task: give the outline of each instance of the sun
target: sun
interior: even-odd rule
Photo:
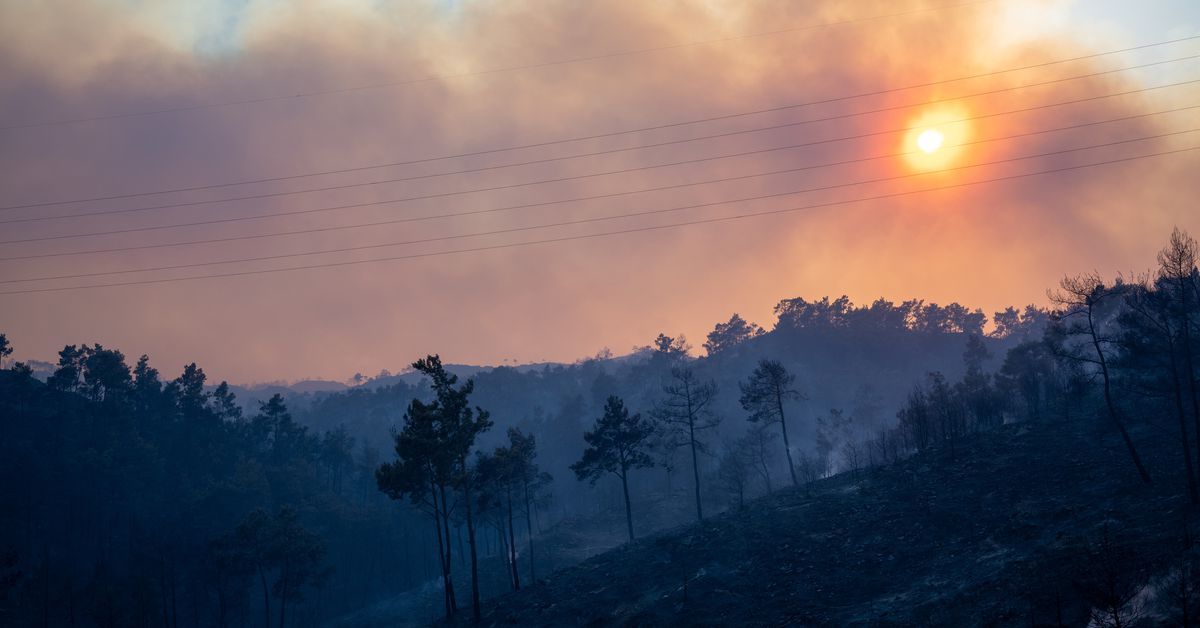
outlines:
[[[918,148],[927,154],[931,154],[938,150],[942,145],[944,141],[944,135],[939,131],[935,129],[928,129],[920,133],[917,139],[917,144]]]
[[[915,112],[915,116],[907,121],[907,131],[902,136],[899,152],[912,170],[922,173],[946,171],[961,163],[973,132],[969,110],[961,102],[946,102]]]

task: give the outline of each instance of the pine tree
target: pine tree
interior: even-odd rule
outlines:
[[[477,622],[481,615],[478,575],[478,556],[472,498],[473,478],[469,464],[469,457],[479,434],[489,429],[492,425],[488,412],[478,407],[472,408],[469,403],[469,397],[474,388],[474,380],[468,379],[462,386],[457,385],[458,377],[448,372],[437,355],[431,355],[412,364],[414,369],[430,377],[436,397],[436,431],[440,443],[453,462],[451,469],[454,485],[461,493],[468,535],[468,541],[471,563],[472,599],[472,616]]]
[[[778,422],[781,430],[785,452],[793,485],[799,485],[790,448],[784,406],[785,401],[807,399],[795,386],[795,377],[778,361],[763,359],[748,380],[742,383],[740,402],[743,408],[750,413],[748,418],[749,422],[761,422],[767,424]]]
[[[593,484],[606,474],[613,474],[621,480],[625,506],[629,541],[634,540],[634,534],[628,486],[628,474],[633,469],[653,467],[654,463],[647,450],[647,440],[654,432],[653,425],[643,420],[640,414],[630,415],[620,397],[610,396],[606,402],[603,416],[597,420],[592,431],[585,432],[584,438],[588,445],[579,461],[570,466],[580,480],[588,480]]]

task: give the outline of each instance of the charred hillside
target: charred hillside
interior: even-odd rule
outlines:
[[[534,587],[502,597],[485,610],[483,625],[561,626],[578,625],[664,626],[669,625],[1087,625],[1090,616],[1120,605],[1123,624],[1178,625],[1178,567],[1191,518],[1175,451],[1159,432],[1146,428],[1134,431],[1156,481],[1149,487],[1140,481],[1111,431],[1086,420],[1062,424],[1016,424],[966,438],[953,448],[941,446],[884,468],[836,475],[804,488],[789,488],[693,525],[638,540],[554,574]]]

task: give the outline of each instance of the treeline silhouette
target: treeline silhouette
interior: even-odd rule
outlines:
[[[385,498],[363,488],[377,461],[356,451],[345,432],[315,433],[295,421],[278,395],[252,413],[243,413],[224,383],[210,390],[203,370],[190,363],[177,378],[164,381],[143,355],[131,369],[119,351],[94,345],[65,347],[57,370],[44,385],[20,362],[0,374],[2,501],[0,547],[6,554],[2,623],[10,625],[312,625],[296,613],[298,603],[319,614],[352,608],[404,582],[416,584],[417,546],[377,539],[400,540],[415,518],[410,513],[389,507]]]

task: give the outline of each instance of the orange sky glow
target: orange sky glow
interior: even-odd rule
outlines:
[[[23,359],[50,359],[64,343],[97,342],[149,357],[167,375],[196,360],[214,378],[241,382],[346,377],[396,369],[429,352],[459,363],[574,361],[607,347],[619,355],[661,333],[684,333],[695,344],[734,311],[769,328],[774,303],[789,297],[956,301],[991,312],[1009,305],[1040,304],[1061,275],[1096,269],[1107,276],[1146,269],[1174,225],[1200,236],[1200,150],[1200,63],[1200,10],[1167,0],[1125,23],[1118,3],[1083,20],[1079,3],[1062,0],[960,3],[945,0],[581,2],[250,2],[235,15],[207,14],[183,2],[138,9],[102,0],[51,0],[0,6],[0,207],[0,325]],[[47,203],[278,177],[270,182],[55,205]],[[36,290],[162,279],[166,282],[55,291]],[[934,129],[941,138],[935,150],[922,150],[921,134]],[[1170,40],[1178,41],[1111,56],[1097,53]],[[197,281],[184,277],[246,273]]]

